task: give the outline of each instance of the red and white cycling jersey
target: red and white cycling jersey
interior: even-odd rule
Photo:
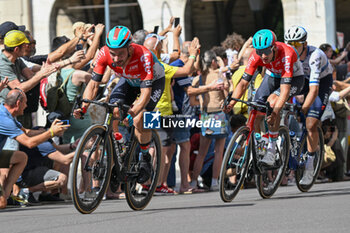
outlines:
[[[277,47],[277,51],[275,55],[275,60],[270,63],[264,64],[260,56],[256,54],[255,49],[252,53],[249,58],[249,60],[245,70],[245,73],[251,77],[259,66],[265,66],[267,70],[267,74],[273,77],[280,78],[291,78],[297,74],[293,74],[293,69],[294,65],[298,60],[298,56],[294,48],[284,43],[280,42],[275,42],[275,46]]]
[[[102,47],[99,52],[98,56],[96,60],[96,64],[93,70],[93,74],[92,79],[96,81],[100,82],[107,66],[109,66],[116,74],[121,76],[125,78],[128,83],[132,86],[137,87],[152,87],[153,81],[158,79],[164,77],[164,69],[154,54],[147,49],[143,46],[131,43],[133,44],[130,45],[134,48],[134,52],[129,62],[125,68],[119,67],[115,65],[110,54],[109,49],[107,46]]]

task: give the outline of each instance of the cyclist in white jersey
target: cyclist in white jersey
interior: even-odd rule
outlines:
[[[308,131],[307,140],[307,150],[308,156],[303,177],[299,183],[303,185],[308,185],[313,181],[314,164],[313,164],[315,152],[317,149],[319,137],[317,127],[319,125],[321,117],[327,104],[332,88],[333,80],[332,75],[333,69],[325,53],[316,47],[307,45],[307,32],[302,26],[291,26],[284,35],[284,41],[296,49],[303,66],[304,73],[306,78],[303,91],[300,93],[304,95],[304,102],[301,111],[306,117],[306,127]]]

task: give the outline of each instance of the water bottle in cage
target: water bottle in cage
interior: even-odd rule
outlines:
[[[259,155],[263,154],[262,153],[263,147],[263,141],[260,133],[255,133],[255,134],[256,150]]]
[[[291,130],[289,133],[290,137],[291,145],[291,156],[295,157],[296,155],[297,157],[298,145],[298,140],[297,136],[295,132]]]
[[[121,133],[117,132],[115,134],[114,132],[114,137],[116,141],[117,146],[116,147],[118,153],[119,151],[119,155],[122,156],[124,155],[126,150],[124,137],[123,136]]]

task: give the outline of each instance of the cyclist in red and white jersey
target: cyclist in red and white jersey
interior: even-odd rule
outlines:
[[[132,35],[129,29],[123,26],[116,26],[108,32],[106,39],[106,46],[102,47],[96,60],[92,75],[92,79],[88,84],[84,92],[83,99],[95,99],[101,81],[107,65],[121,78],[112,92],[109,102],[113,103],[120,101],[128,105],[133,105],[128,112],[127,116],[124,120],[124,125],[135,125],[135,135],[139,141],[142,154],[139,164],[140,172],[138,179],[138,183],[144,183],[149,179],[151,171],[151,158],[148,151],[150,146],[151,138],[151,130],[143,128],[143,112],[148,111],[152,111],[155,107],[163,92],[165,80],[164,69],[154,54],[143,46],[131,43]],[[87,110],[89,103],[83,103],[82,108],[74,110],[74,116],[79,119]],[[115,117],[119,117],[119,112],[116,108],[114,113]],[[134,102],[138,95],[140,96],[134,104]]]
[[[268,101],[273,109],[272,114],[266,118],[269,125],[269,144],[267,148],[267,153],[261,161],[265,165],[270,166],[274,165],[275,161],[276,142],[278,137],[278,130],[280,123],[280,112],[287,100],[301,91],[304,83],[304,76],[302,67],[297,54],[293,47],[290,46],[281,42],[276,42],[276,36],[273,31],[266,29],[262,29],[255,33],[253,40],[253,46],[256,50],[251,55],[244,73],[241,80],[234,91],[232,97],[239,99],[245,92],[254,73],[259,66],[263,66],[266,67],[266,73],[263,80],[254,97],[254,101],[264,104]],[[259,126],[262,119],[260,115],[255,122],[255,128],[258,133],[259,131]],[[227,107],[225,111],[230,111],[236,103],[233,99]]]

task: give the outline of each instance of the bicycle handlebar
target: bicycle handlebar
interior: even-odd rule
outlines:
[[[238,102],[241,102],[261,112],[265,112],[268,117],[272,112],[273,109],[271,107],[269,103],[270,102],[266,102],[265,106],[257,102],[249,101],[245,101],[240,99],[234,98],[232,96],[232,92],[230,92],[226,98],[224,102],[224,106],[226,106],[231,102],[229,101],[234,100]]]
[[[284,110],[292,112],[297,112],[298,114],[301,110],[301,106],[296,104],[286,102],[283,109]]]
[[[113,104],[106,102],[102,102],[94,100],[84,99],[83,99],[81,95],[77,95],[73,107],[73,109],[72,114],[74,110],[78,108],[81,108],[83,102],[95,104],[103,107],[106,108],[107,112],[113,112],[114,107],[115,108],[119,108],[120,116],[121,116],[121,120],[125,118],[127,115],[128,111],[130,108],[130,106],[126,105],[121,102],[117,102],[114,104]]]

